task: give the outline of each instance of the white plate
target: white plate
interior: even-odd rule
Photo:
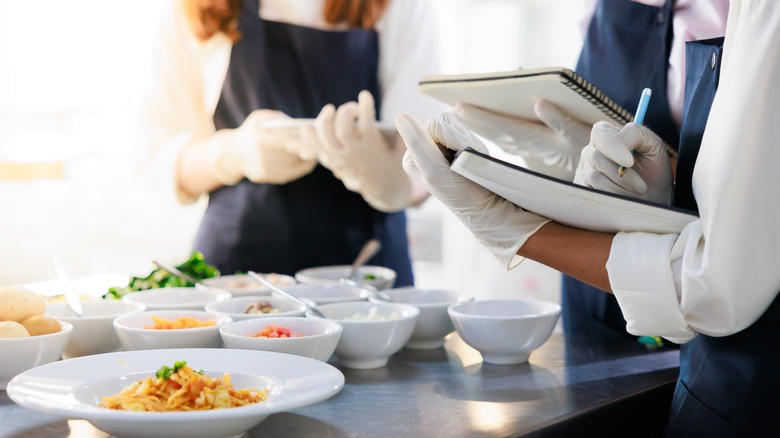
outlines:
[[[326,363],[305,357],[262,351],[222,349],[171,349],[167,350],[148,350],[110,353],[65,360],[41,366],[17,375],[8,385],[7,393],[14,402],[26,408],[50,414],[86,420],[105,432],[125,438],[170,437],[226,437],[239,435],[260,423],[270,414],[296,409],[326,400],[340,391],[344,384],[344,376],[339,370]],[[268,388],[268,400],[242,407],[205,411],[173,412],[137,412],[112,410],[98,407],[102,397],[118,393],[126,386],[157,371],[161,366],[184,360],[194,369],[203,369],[207,376],[216,377],[230,372],[233,387],[238,388]]]

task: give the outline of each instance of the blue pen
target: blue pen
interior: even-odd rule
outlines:
[[[642,92],[634,119],[634,123],[642,125],[647,110],[652,92],[650,88],[644,88]],[[627,167],[619,166],[618,170],[619,176],[623,176],[627,171]],[[631,154],[635,153],[632,149]]]

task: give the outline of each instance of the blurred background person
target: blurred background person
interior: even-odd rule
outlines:
[[[413,285],[404,209],[426,198],[426,192],[412,183],[400,164],[405,149],[401,138],[389,140],[380,131],[377,120],[391,120],[403,110],[428,118],[437,112],[440,105],[416,92],[420,76],[438,71],[435,23],[428,0],[327,0],[305,1],[281,0],[174,0],[163,14],[150,75],[140,110],[141,133],[152,171],[167,181],[180,203],[189,203],[207,194],[208,204],[193,246],[204,253],[206,261],[227,274],[249,270],[290,274],[307,267],[350,263],[367,240],[377,237],[384,247],[369,263],[391,268],[397,272],[396,286]],[[283,131],[267,129],[267,123],[293,118],[316,118],[316,128],[302,131],[302,139]]]

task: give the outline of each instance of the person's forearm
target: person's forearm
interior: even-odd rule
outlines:
[[[553,222],[549,222],[532,235],[518,251],[518,255],[534,260],[604,291],[611,292],[606,266],[614,234],[598,233],[569,227]]]
[[[209,157],[208,153],[207,142],[200,142],[186,146],[178,159],[176,172],[177,176],[177,183],[180,190],[194,197],[210,192],[222,186],[222,183],[217,180],[210,169]]]

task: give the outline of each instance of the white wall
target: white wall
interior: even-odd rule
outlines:
[[[139,178],[132,163],[133,147],[127,122],[130,100],[138,83],[160,0],[136,0],[132,2],[109,2],[98,0],[0,0],[0,162],[62,162],[63,179],[11,180],[0,178],[0,285],[43,280],[55,277],[51,257],[58,254],[75,276],[103,272],[138,274],[150,271],[153,258],[176,262],[187,257],[203,204],[183,208],[166,202]],[[583,6],[580,0],[431,0],[437,11],[443,73],[481,72],[550,65],[573,66],[580,46],[579,20]],[[535,296],[558,301],[558,274],[530,261],[508,274],[438,202],[432,199],[419,209],[410,212],[411,233],[419,285],[467,290],[480,297]]]

